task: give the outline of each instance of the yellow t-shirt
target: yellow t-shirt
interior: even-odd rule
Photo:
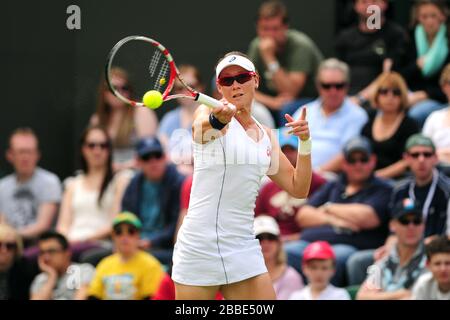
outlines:
[[[89,294],[103,300],[140,300],[147,296],[153,296],[158,288],[164,274],[163,268],[156,258],[147,253],[139,250],[132,258],[127,261],[123,261],[119,254],[114,254],[102,260],[97,267],[94,278],[90,285]]]

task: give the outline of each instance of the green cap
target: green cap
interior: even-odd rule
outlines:
[[[405,146],[405,151],[407,151],[413,147],[416,146],[423,146],[432,148],[434,152],[435,150],[435,146],[431,139],[419,133],[412,135],[408,138],[408,139]]]
[[[113,227],[117,225],[122,223],[126,223],[131,225],[137,228],[137,229],[141,229],[142,228],[142,224],[138,217],[134,214],[130,212],[122,212],[115,217],[113,221]]]

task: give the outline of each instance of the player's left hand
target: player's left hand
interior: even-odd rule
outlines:
[[[285,118],[289,122],[284,126],[291,127],[291,129],[288,133],[294,135],[298,137],[302,140],[304,141],[309,139],[310,137],[310,133],[309,129],[308,122],[306,119],[306,107],[303,107],[302,110],[300,118],[296,120],[291,116],[289,114],[285,114]]]

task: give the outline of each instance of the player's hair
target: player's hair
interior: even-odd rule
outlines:
[[[9,148],[13,147],[12,146],[12,140],[14,136],[19,135],[27,135],[31,136],[35,138],[36,142],[37,149],[39,149],[39,142],[37,136],[34,131],[34,130],[28,127],[18,127],[20,128],[16,128],[10,135],[8,140],[9,142]]]
[[[7,235],[12,235],[15,239],[16,246],[15,255],[16,259],[20,257],[22,255],[23,251],[23,242],[21,237],[17,230],[15,229],[11,226],[5,223],[0,223],[0,241],[1,241],[5,239]]]
[[[105,175],[102,182],[98,198],[98,205],[100,206],[103,195],[112,179],[114,175],[112,167],[112,146],[110,138],[106,130],[100,126],[96,125],[94,126],[90,126],[86,128],[82,134],[79,143],[80,161],[81,169],[86,175],[89,171],[89,167],[85,158],[83,154],[82,149],[86,141],[88,134],[92,131],[97,130],[101,131],[104,135],[106,139],[108,146],[108,155],[106,164],[106,170]]]
[[[344,76],[344,80],[348,85],[350,82],[350,71],[349,67],[346,63],[335,58],[329,58],[320,63],[317,73],[316,81],[319,82],[319,76],[322,71],[332,69],[340,71]]]
[[[131,108],[127,107],[124,113],[124,116],[121,121],[117,135],[111,143],[116,147],[123,147],[129,145],[130,137],[134,128],[134,116],[135,108]],[[111,112],[111,106],[105,101],[105,92],[109,91],[106,81],[103,77],[98,88],[96,113],[98,120],[98,124],[104,128],[108,128]],[[111,67],[111,78],[120,78],[124,80],[129,89],[130,96],[132,96],[133,92],[132,86],[130,84],[128,74],[124,69],[117,67]]]
[[[441,74],[440,79],[440,85],[442,86],[449,82],[450,82],[450,63],[446,65]]]
[[[426,244],[425,253],[426,251],[427,260],[430,261],[433,256],[434,255],[443,253],[446,254],[450,254],[450,239],[449,239],[444,235],[445,236],[440,236],[431,241],[427,246]]]
[[[282,19],[283,24],[288,24],[289,22],[289,17],[287,11],[287,9],[283,2],[279,0],[268,0],[270,1],[263,2],[259,8],[256,19],[258,20],[263,19],[267,19],[277,17],[281,17]]]
[[[371,99],[371,103],[374,107],[379,105],[378,97],[379,99],[379,88],[392,88],[399,89],[401,92],[400,100],[401,99],[400,105],[399,112],[405,111],[408,107],[409,103],[408,102],[408,88],[405,80],[399,73],[395,72],[391,72],[387,73],[383,73],[378,76],[375,83],[376,83],[374,93]]]
[[[69,248],[69,244],[67,238],[63,235],[62,234],[52,230],[42,233],[39,237],[38,242],[50,240],[56,240],[61,246],[64,251],[65,251]]]

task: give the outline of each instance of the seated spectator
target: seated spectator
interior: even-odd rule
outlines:
[[[177,171],[176,167],[168,162],[162,147],[158,139],[149,137],[139,141],[136,148],[138,166],[140,170],[132,180],[126,190],[122,202],[122,210],[133,212],[140,217],[143,225],[141,233],[142,238],[140,242],[141,248],[148,251],[164,264],[166,265],[170,264],[172,257],[174,235],[180,208],[180,192],[184,177]]]
[[[395,72],[382,73],[377,79],[372,104],[376,109],[369,112],[369,120],[363,128],[361,134],[366,137],[371,141],[374,153],[377,157],[377,161],[375,175],[382,178],[391,179],[402,177],[407,169],[406,161],[403,158],[403,150],[397,146],[404,146],[408,138],[413,134],[419,132],[419,128],[416,122],[407,116],[406,112],[408,105],[407,89],[406,84],[401,75]]]
[[[413,299],[418,300],[450,300],[450,241],[446,236],[442,236],[435,239],[428,244],[425,249],[427,258],[427,269],[431,271],[419,277],[413,289]]]
[[[299,240],[300,236],[300,229],[295,220],[295,215],[299,209],[304,203],[305,199],[298,199],[291,196],[275,183],[270,181],[262,187],[256,200],[255,215],[268,215],[273,217],[277,222],[280,228],[280,239],[284,242],[295,240]],[[280,129],[278,135],[280,148],[294,167],[296,166],[298,147],[298,137],[288,134],[289,128],[284,129]],[[320,175],[313,173],[310,190],[310,195],[320,188],[326,181]]]
[[[17,230],[10,226],[2,223],[0,223],[0,300],[29,300],[29,289],[32,281],[37,272],[37,268],[22,258],[22,251],[23,247],[22,240]]]
[[[68,241],[63,235],[53,231],[49,231],[42,234],[39,239],[39,259],[38,261],[41,272],[34,280],[31,286],[31,300],[84,300],[87,296],[87,291],[95,270],[90,264],[79,264],[71,262],[71,254]]]
[[[289,264],[295,267],[301,259],[305,247],[311,242],[323,240],[331,244],[336,255],[336,272],[331,282],[336,286],[346,286],[345,265],[348,258],[358,250],[376,248],[383,244],[388,234],[388,204],[392,189],[388,183],[373,175],[376,159],[372,152],[369,141],[363,137],[357,137],[350,140],[344,147],[343,173],[338,180],[327,183],[311,196],[307,202],[299,211],[296,216],[297,222],[302,229],[300,240],[287,243],[284,248],[288,254]]]
[[[404,67],[399,69],[406,80],[411,91],[409,99],[410,107],[409,115],[418,122],[419,126],[422,127],[428,115],[435,111],[445,107],[446,99],[439,85],[439,77],[446,64],[450,62],[448,35],[449,30],[447,26],[448,10],[445,0],[418,0],[413,9],[413,20],[414,28],[411,33],[410,38],[411,39],[409,47],[406,47],[406,63]]]
[[[61,183],[56,175],[37,166],[40,156],[38,141],[37,137],[33,131],[29,128],[18,128],[9,136],[9,146],[6,154],[7,160],[11,163],[14,168],[14,173],[0,179],[0,221],[3,214],[4,221],[16,229],[24,240],[26,246],[32,245],[37,237],[42,233],[50,229],[55,219],[61,197]]]
[[[389,6],[389,0],[354,0],[353,6],[358,18],[357,23],[339,33],[335,45],[337,57],[349,65],[352,79],[349,90],[350,95],[354,96],[357,103],[363,106],[367,104],[374,92],[374,81],[380,73],[390,71],[392,64],[398,65],[403,61],[405,53],[405,48],[407,41],[407,35],[405,31],[401,26],[387,18],[385,14]],[[380,9],[381,16],[379,20],[380,25],[375,27],[371,21],[374,12],[367,8],[374,5]]]
[[[164,148],[165,152],[168,156],[168,160],[177,165],[177,169],[184,174],[188,175],[193,173],[192,148],[192,124],[195,111],[199,104],[195,101],[190,99],[180,98],[176,100],[179,106],[165,114],[162,119],[158,132],[158,136]],[[200,92],[204,92],[204,86],[198,70],[195,66],[189,65],[179,65],[180,74],[184,81],[191,87]],[[186,90],[183,84],[177,79],[174,85],[173,92],[176,94],[182,94]]]
[[[327,242],[322,241],[318,241],[310,244],[305,248],[302,263],[302,269],[308,281],[308,285],[304,288],[295,292],[290,296],[289,300],[350,300],[350,297],[348,293],[345,289],[337,288],[330,283],[330,279],[332,278],[335,271],[336,258],[332,248]]]
[[[450,168],[450,107],[447,103],[447,108],[432,112],[427,118],[424,125],[422,133],[431,139],[436,147],[436,153],[441,164],[447,168]],[[450,64],[447,65],[442,73],[440,80],[440,85],[442,90],[445,94],[449,103],[450,101]]]
[[[341,169],[342,157],[342,148],[350,139],[358,135],[368,118],[366,112],[348,99],[347,95],[350,78],[348,66],[344,63],[336,59],[328,59],[320,64],[317,79],[317,86],[319,93],[318,99],[306,105],[311,136],[314,137],[314,143],[312,147],[312,163],[313,167],[318,173],[327,172],[336,172]],[[300,117],[301,108],[292,116],[296,119]]]
[[[387,257],[376,263],[376,268],[375,273],[370,275],[362,285],[357,294],[357,299],[362,300],[398,300],[411,298],[411,290],[416,281],[425,270],[426,258],[424,251],[423,237],[424,227],[425,227],[421,209],[412,199],[401,199],[396,204],[390,224],[390,228],[397,238],[396,244],[392,249]]]
[[[89,299],[116,300],[141,300],[151,298],[156,292],[164,276],[164,271],[161,264],[151,255],[139,249],[140,231],[142,228],[142,223],[134,214],[126,212],[118,215],[113,222],[113,237],[116,253],[102,260],[96,269],[95,275],[89,289]]]
[[[424,233],[425,243],[429,242],[438,235],[450,234],[450,230],[447,221],[448,200],[450,197],[450,179],[436,169],[437,159],[434,145],[431,140],[420,134],[415,134],[408,139],[405,147],[404,158],[413,176],[404,179],[395,186],[390,202],[390,211],[398,201],[408,197],[416,201],[422,208],[422,212],[425,223],[425,229]],[[367,267],[384,257],[389,253],[397,241],[395,235],[389,236],[384,245],[376,250],[369,250],[356,253],[350,258],[347,264],[349,283],[352,285],[358,285],[364,280]]]
[[[112,94],[103,78],[99,86],[97,100],[97,108],[95,113],[90,120],[90,125],[95,126],[100,126],[106,129],[112,141],[112,148],[113,168],[115,172],[124,169],[131,169],[135,167],[134,158],[133,147],[136,141],[141,137],[157,134],[158,121],[155,112],[148,108],[136,108],[128,106],[122,101]],[[129,81],[128,73],[124,70],[118,67],[111,68],[111,81],[114,87],[125,97],[132,98],[133,93],[133,89]]]
[[[295,109],[314,98],[317,94],[314,84],[318,65],[323,58],[322,54],[315,44],[306,34],[289,28],[289,20],[286,7],[281,1],[264,1],[258,9],[256,25],[257,37],[253,39],[249,46],[248,55],[255,65],[261,76],[259,88],[255,95],[256,100],[269,108],[274,118],[276,125],[280,126],[286,122],[284,118],[285,113],[291,114]]]
[[[254,219],[254,230],[256,238],[260,241],[260,243],[266,266],[271,277],[276,295],[277,300],[287,300],[292,293],[297,290],[303,288],[303,281],[299,273],[293,268],[287,265],[286,261],[286,257],[280,237],[280,229],[275,219],[266,215],[260,215]]]
[[[112,168],[112,158],[111,143],[105,130],[95,126],[86,129],[82,135],[80,142],[81,165],[82,173],[68,181],[64,194],[56,230],[66,237],[71,245],[72,252],[74,261],[79,261],[82,253],[94,248],[105,247],[111,247],[109,240],[111,232],[111,223],[116,214],[120,212],[120,203],[123,192],[128,182],[128,176],[119,174],[114,175]]]

